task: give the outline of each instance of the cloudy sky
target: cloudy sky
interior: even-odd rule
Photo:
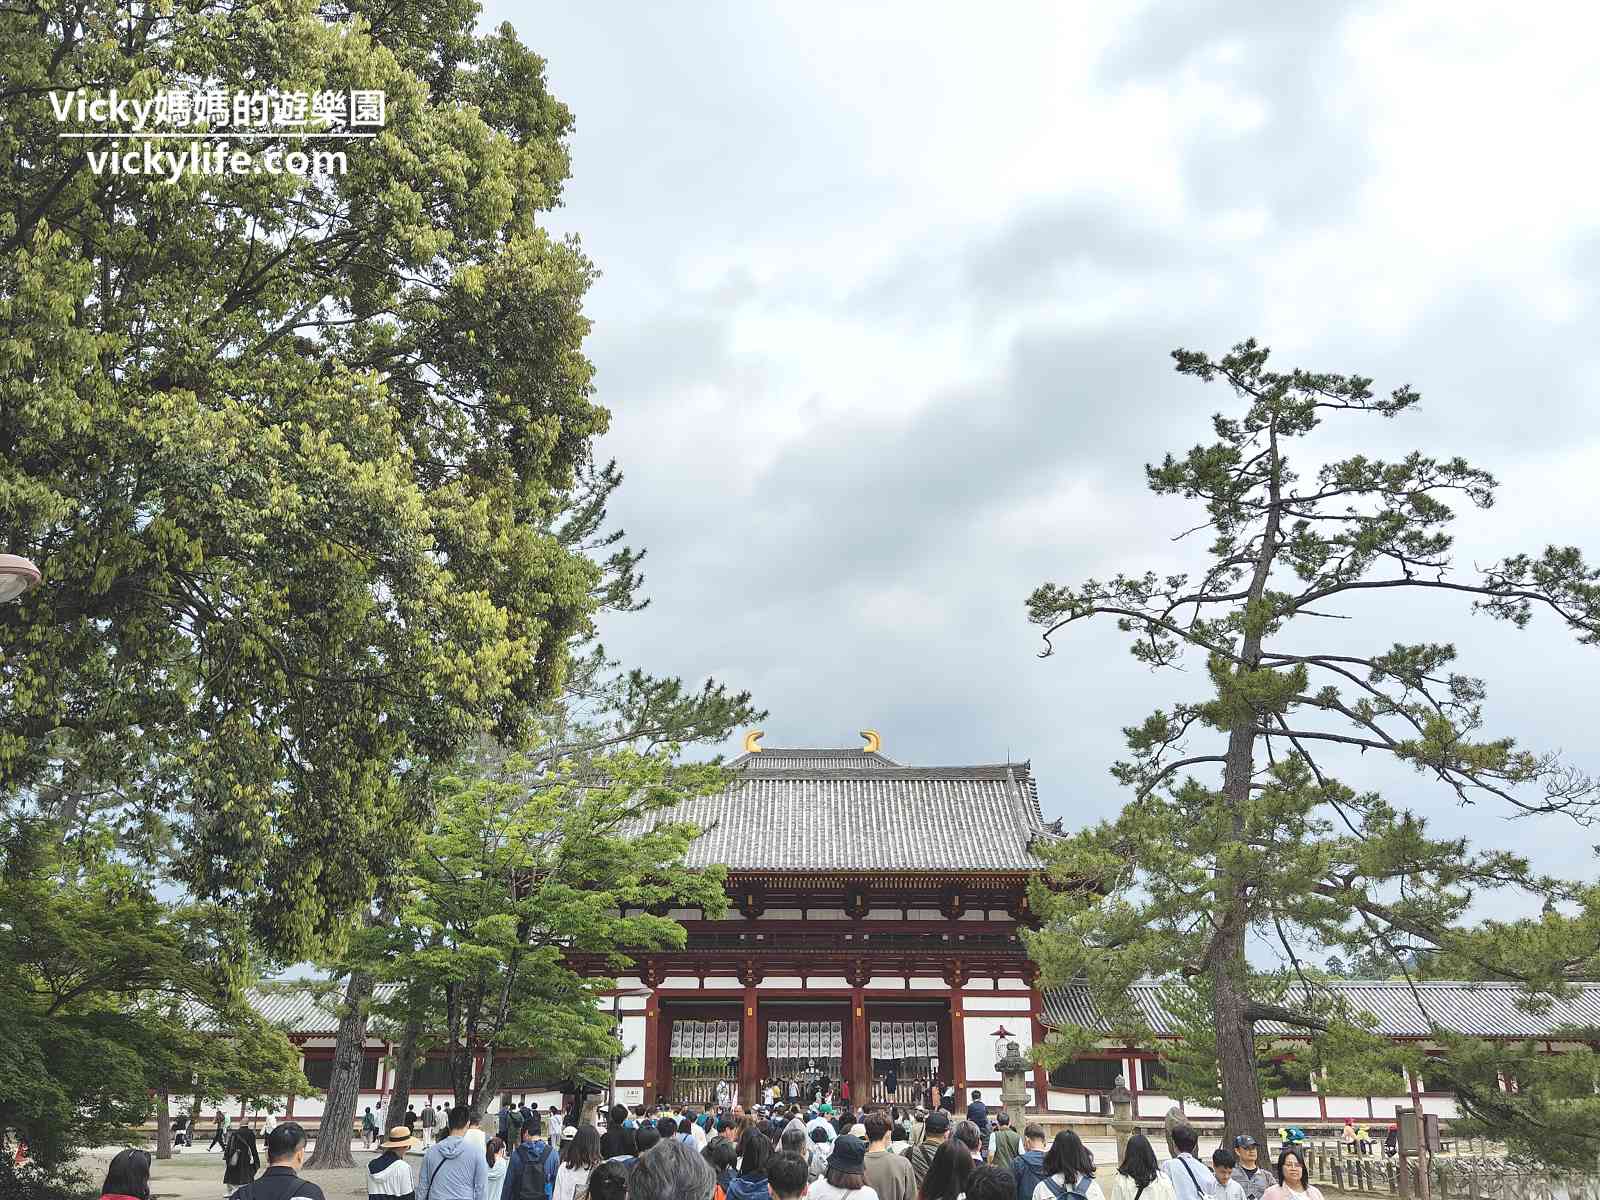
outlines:
[[[1501,477],[1501,503],[1460,523],[1461,556],[1470,561],[1577,541],[1598,556],[1600,221],[1594,141],[1600,9],[1489,4],[1075,3],[614,3],[489,0],[485,23],[508,20],[547,60],[555,91],[576,111],[575,176],[556,226],[578,232],[604,274],[591,295],[592,355],[615,428],[603,447],[628,473],[615,513],[648,555],[651,609],[608,628],[608,644],[639,666],[748,687],[768,710],[768,745],[851,745],[871,725],[891,757],[913,764],[1032,759],[1047,813],[1076,823],[1112,813],[1123,798],[1108,775],[1125,725],[1197,688],[1199,673],[1150,675],[1109,625],[1078,628],[1047,661],[1022,606],[1036,584],[1175,565],[1190,551],[1169,539],[1194,519],[1184,503],[1144,492],[1142,464],[1201,440],[1226,394],[1171,372],[1174,346],[1220,351],[1252,334],[1273,347],[1280,365],[1372,375],[1381,391],[1410,382],[1425,402],[1402,420],[1329,428],[1325,452],[1466,454]],[[1600,659],[1546,620],[1521,633],[1448,602],[1367,609],[1317,647],[1383,648],[1396,640],[1450,639],[1490,685],[1495,728],[1599,770]],[[1465,814],[1468,829],[1564,873],[1592,873],[1594,833],[1503,820],[1489,808]],[[1455,825],[1464,819],[1418,776],[1352,773]]]

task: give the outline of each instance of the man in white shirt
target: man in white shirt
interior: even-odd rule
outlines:
[[[1179,1153],[1162,1165],[1162,1169],[1172,1184],[1177,1200],[1220,1200],[1221,1190],[1212,1171],[1195,1156],[1199,1138],[1193,1127],[1186,1124],[1179,1124],[1173,1129],[1172,1140]]]

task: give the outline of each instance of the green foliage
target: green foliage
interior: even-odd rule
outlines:
[[[1449,1054],[1434,1066],[1434,1077],[1454,1091],[1464,1116],[1452,1125],[1464,1136],[1482,1135],[1504,1141],[1511,1157],[1591,1173],[1595,1164],[1594,1130],[1600,1119],[1600,1057],[1592,1047],[1600,1029],[1591,1027],[1564,1031],[1565,1036],[1591,1045],[1551,1055],[1540,1042],[1498,1044],[1476,1039],[1445,1036]],[[1502,1087],[1502,1080],[1514,1081],[1511,1087]]]
[[[281,1095],[304,1090],[296,1052],[281,1033],[265,1026],[243,1007],[232,978],[195,932],[216,924],[214,918],[161,901],[140,875],[112,854],[104,837],[61,841],[50,827],[34,821],[10,824],[0,855],[0,1004],[7,1015],[7,1036],[0,1040],[0,1127],[25,1131],[35,1157],[48,1168],[69,1158],[76,1146],[125,1139],[127,1128],[148,1118],[153,1089]],[[231,1039],[195,1031],[196,1014],[206,1009],[225,1017]]]
[[[92,1179],[84,1172],[68,1165],[58,1164],[47,1167],[33,1161],[20,1165],[14,1164],[9,1154],[0,1154],[0,1195],[12,1200],[91,1200],[99,1195],[99,1181]]]
[[[1509,557],[1469,575],[1452,563],[1451,500],[1486,508],[1494,500],[1494,478],[1460,459],[1413,453],[1391,462],[1360,454],[1326,463],[1287,447],[1333,415],[1399,416],[1418,402],[1408,386],[1376,399],[1364,377],[1267,370],[1267,350],[1248,341],[1217,361],[1187,350],[1175,353],[1179,373],[1229,384],[1243,413],[1213,417],[1214,442],[1147,468],[1152,491],[1201,503],[1212,539],[1202,571],[1039,586],[1027,603],[1050,648],[1069,625],[1111,616],[1143,664],[1174,667],[1192,650],[1204,655],[1208,693],[1179,699],[1125,731],[1129,754],[1112,772],[1134,795],[1118,816],[1046,846],[1047,875],[1032,894],[1044,927],[1026,939],[1047,983],[1086,981],[1115,1038],[1150,1038],[1129,992],[1141,977],[1160,979],[1186,1042],[1169,1053],[1177,1094],[1225,1107],[1230,1131],[1262,1135],[1263,1062],[1284,1052],[1283,1035],[1257,1029],[1270,1020],[1296,1034],[1293,1071],[1327,1070],[1337,1090],[1391,1092],[1410,1054],[1374,1036],[1371,1015],[1348,1010],[1316,962],[1386,977],[1446,973],[1520,983],[1530,1004],[1558,995],[1600,966],[1600,889],[1539,876],[1519,854],[1478,850],[1421,812],[1339,781],[1336,754],[1377,751],[1412,767],[1459,803],[1497,802],[1513,815],[1593,821],[1600,816],[1600,784],[1578,770],[1483,731],[1483,681],[1454,671],[1454,646],[1393,644],[1364,655],[1316,651],[1321,621],[1354,597],[1401,599],[1420,590],[1463,595],[1479,610],[1523,626],[1537,609],[1560,618],[1583,643],[1600,640],[1600,575],[1571,547]],[[1580,1130],[1568,1142],[1600,1149],[1568,1072],[1587,1078],[1578,1061],[1538,1073],[1500,1117],[1519,1123],[1521,1144],[1538,1147],[1535,1118],[1566,1113]],[[1471,906],[1491,896],[1546,902],[1538,919],[1475,922]],[[1517,1055],[1435,1032],[1464,1063]],[[1099,1030],[1060,1032],[1043,1051],[1054,1059],[1083,1047]],[[1251,965],[1249,945],[1276,952],[1275,967]],[[1493,1077],[1485,1066],[1462,1085]]]
[[[457,1100],[469,1102],[468,1077],[473,1051],[538,1052],[553,1073],[571,1072],[583,1059],[610,1059],[617,1051],[611,1019],[595,1002],[635,953],[684,944],[684,927],[660,912],[685,905],[719,913],[726,908],[723,870],[691,871],[679,865],[699,829],[670,819],[670,809],[686,798],[713,793],[728,784],[728,771],[716,764],[680,764],[673,745],[651,752],[627,749],[591,756],[583,767],[535,773],[523,758],[444,780],[434,822],[411,856],[394,923],[373,929],[370,946],[382,949],[383,977],[404,982],[408,1000],[426,997],[433,1009],[434,1037],[449,1050]],[[478,1096],[493,1091],[493,1075],[478,1080]]]
[[[479,5],[465,1],[238,6],[210,0],[174,5],[22,2],[0,14],[0,488],[3,546],[39,561],[47,583],[0,614],[0,792],[10,804],[94,792],[129,815],[173,825],[172,873],[196,896],[233,902],[276,953],[297,958],[340,936],[384,869],[366,849],[384,834],[401,791],[394,764],[445,761],[482,733],[516,743],[563,681],[567,651],[636,560],[614,546],[598,561],[577,516],[609,475],[590,456],[609,414],[594,401],[581,300],[595,272],[577,245],[540,228],[567,178],[570,113],[546,88],[543,63],[506,28],[475,34]],[[88,141],[62,138],[45,93],[80,86],[142,100],[158,89],[213,85],[229,91],[382,89],[389,123],[375,140],[349,143],[346,175],[98,175],[87,167]]]

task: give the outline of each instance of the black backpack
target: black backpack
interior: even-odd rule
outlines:
[[[530,1146],[519,1146],[518,1153],[521,1159],[517,1176],[516,1195],[506,1200],[545,1200],[546,1186],[546,1179],[543,1155],[534,1153]]]

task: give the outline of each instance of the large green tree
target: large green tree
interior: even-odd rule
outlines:
[[[377,865],[365,848],[386,829],[402,789],[395,763],[443,762],[484,733],[515,744],[562,681],[569,642],[583,634],[608,587],[605,551],[564,535],[594,477],[589,447],[609,419],[593,396],[581,302],[594,272],[577,245],[540,227],[567,177],[570,113],[545,87],[543,63],[507,29],[476,34],[477,5],[461,0],[234,3],[23,0],[0,11],[0,546],[38,560],[47,583],[0,612],[0,804],[36,804],[86,795],[173,823],[172,875],[197,897],[235,901],[272,951],[301,956],[342,930],[372,894]],[[48,95],[80,89],[143,100],[164,89],[384,91],[388,123],[376,139],[341,143],[349,170],[303,177],[269,172],[165,178],[94,171],[78,119],[56,120]],[[252,156],[301,146],[284,138],[248,142]],[[630,569],[624,552],[610,551],[611,577]]]
[[[0,847],[0,1004],[5,1014],[6,1036],[0,1040],[0,1139],[13,1129],[27,1136],[33,1156],[49,1167],[68,1159],[78,1146],[114,1140],[151,1116],[153,1095],[280,1097],[306,1088],[293,1045],[242,1003],[234,956],[225,952],[215,933],[230,926],[227,918],[161,899],[147,875],[120,853],[104,826],[65,838],[47,822],[28,820],[7,824]]]
[[[729,772],[714,763],[683,763],[666,747],[650,754],[624,750],[595,757],[590,770],[546,772],[531,778],[517,759],[488,772],[447,780],[437,821],[411,857],[409,886],[398,922],[399,936],[411,947],[393,957],[387,973],[436,997],[438,1039],[447,1052],[455,1102],[485,1109],[510,1054],[533,1052],[555,1071],[570,1072],[584,1059],[608,1060],[617,1052],[611,1018],[597,1003],[612,974],[631,965],[632,953],[683,945],[686,932],[665,910],[693,906],[718,915],[726,906],[722,870],[689,871],[680,862],[700,829],[671,819],[671,809],[685,799],[726,787]]]
[[[1193,573],[1127,575],[1036,589],[1027,606],[1051,649],[1071,627],[1102,617],[1130,636],[1133,657],[1151,669],[1201,659],[1208,682],[1125,731],[1130,753],[1113,771],[1133,796],[1120,815],[1049,848],[1049,885],[1037,889],[1043,927],[1027,939],[1047,982],[1086,979],[1108,1020],[1134,1034],[1142,1027],[1127,990],[1139,976],[1163,977],[1205,1008],[1192,1028],[1190,1094],[1222,1103],[1228,1132],[1264,1136],[1261,1022],[1280,1021],[1307,1039],[1301,1065],[1391,1073],[1401,1062],[1378,1047],[1368,1015],[1350,1011],[1308,966],[1329,955],[1385,957],[1397,976],[1447,969],[1523,984],[1531,1001],[1558,994],[1595,965],[1600,892],[1541,877],[1516,853],[1476,849],[1457,831],[1404,803],[1341,781],[1339,754],[1382,756],[1406,766],[1458,804],[1492,803],[1513,816],[1567,823],[1595,818],[1600,790],[1584,773],[1483,729],[1484,683],[1456,669],[1451,644],[1395,644],[1376,633],[1371,650],[1351,652],[1352,627],[1329,639],[1330,616],[1378,622],[1411,596],[1458,596],[1479,611],[1524,626],[1537,612],[1557,619],[1589,645],[1600,641],[1600,576],[1574,548],[1553,547],[1467,570],[1452,555],[1452,504],[1490,505],[1495,479],[1458,457],[1318,457],[1312,438],[1324,421],[1397,418],[1419,400],[1409,387],[1379,398],[1361,376],[1268,369],[1268,350],[1248,341],[1217,360],[1189,350],[1174,353],[1179,373],[1227,385],[1236,409],[1213,418],[1214,441],[1146,469],[1151,490],[1200,505],[1189,532],[1210,535],[1206,565]],[[1580,1054],[1520,1116],[1531,1122],[1498,1131],[1551,1157],[1594,1158],[1594,1100],[1595,1058]],[[1473,919],[1475,901],[1549,898],[1542,916],[1489,928]],[[1485,1112],[1481,1046],[1477,1067],[1458,1049],[1467,1112]],[[1069,1054],[1091,1031],[1065,1030],[1054,1051]]]

